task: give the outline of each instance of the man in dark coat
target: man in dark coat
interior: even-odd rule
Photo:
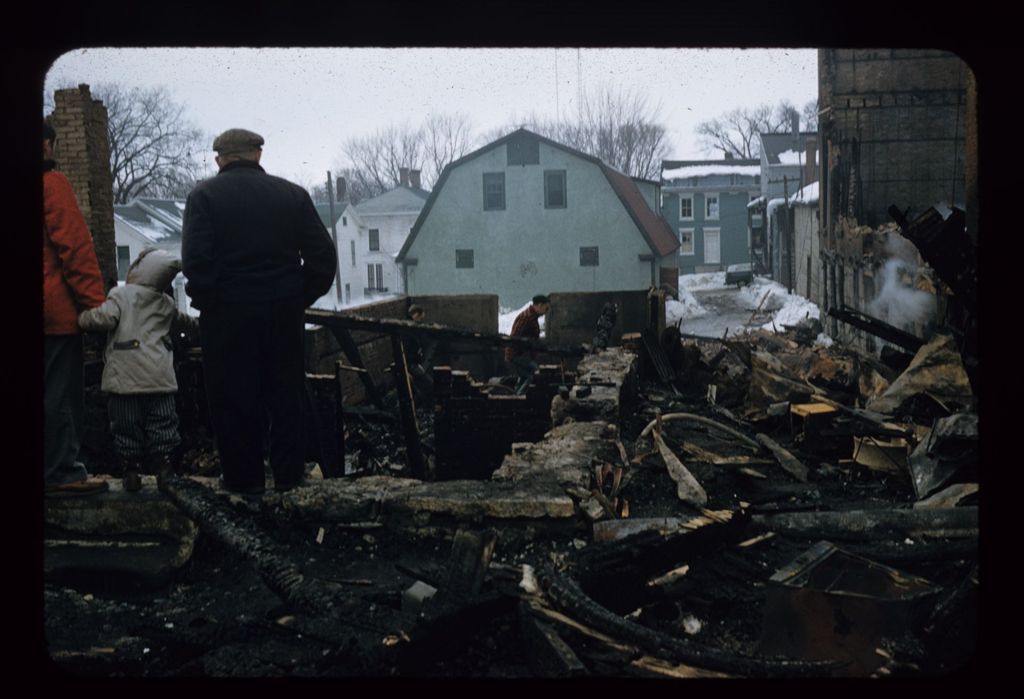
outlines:
[[[195,186],[187,198],[182,235],[182,265],[192,306],[200,310],[200,329],[207,397],[226,489],[244,493],[262,493],[265,487],[263,446],[269,433],[269,462],[276,491],[290,490],[303,480],[304,310],[329,289],[335,275],[337,252],[307,193],[301,186],[267,174],[259,164],[264,138],[248,130],[231,128],[213,141],[219,173]]]

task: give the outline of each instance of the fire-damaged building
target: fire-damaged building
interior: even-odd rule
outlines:
[[[102,338],[87,337],[85,460],[110,490],[93,496],[44,501],[42,634],[53,673],[91,677],[744,678],[934,676],[971,670],[978,658],[979,447],[976,389],[970,379],[975,361],[973,259],[944,256],[963,235],[976,242],[973,81],[957,57],[934,51],[821,50],[820,190],[788,191],[797,292],[809,291],[823,312],[793,325],[706,337],[666,320],[666,292],[654,283],[626,289],[553,293],[541,340],[499,334],[499,293],[411,293],[340,311],[306,310],[306,482],[288,491],[243,496],[223,490],[205,399],[201,348],[187,333],[173,337],[182,438],[173,473],[143,477],[141,491],[126,492],[116,468],[100,384]],[[102,108],[83,87],[58,92],[53,115],[63,144],[102,139]],[[92,164],[104,151],[65,147],[55,155],[77,191],[105,175]],[[513,392],[501,354],[507,346],[534,352],[540,370],[522,396]],[[101,199],[93,195],[92,230],[100,256],[116,276],[113,228],[102,223]],[[430,348],[429,388],[412,379],[411,339]],[[920,292],[934,299],[935,313],[912,322],[898,315]],[[891,259],[900,298],[879,293]],[[424,322],[407,320],[412,303],[426,310]]]

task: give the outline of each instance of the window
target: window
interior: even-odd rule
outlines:
[[[344,294],[344,301],[346,304],[350,303],[351,297],[351,293],[350,284],[346,282],[344,289],[345,289]]]
[[[352,267],[356,267],[356,245],[354,240],[350,241],[351,263]]]
[[[369,229],[369,251],[380,251],[379,229]]]
[[[117,246],[117,260],[118,280],[123,281],[126,279],[127,270],[131,262],[131,255],[129,246]]]
[[[379,263],[375,264],[367,264],[367,281],[368,279],[367,291],[387,291],[383,284],[382,264]]]
[[[580,247],[580,266],[599,266],[599,249],[596,247]]]
[[[566,171],[562,170],[555,171],[545,171],[544,176],[545,204],[545,208],[564,208],[567,206],[566,197]]]
[[[693,220],[693,200],[692,196],[682,197],[681,195],[680,200],[680,209],[679,218],[682,220]]]
[[[679,255],[694,255],[694,229],[680,229],[680,242]]]
[[[471,249],[456,249],[455,264],[456,268],[474,268],[474,251]]]
[[[539,141],[535,136],[524,133],[516,133],[511,136],[506,147],[508,165],[520,165],[539,164]]]
[[[710,219],[719,219],[719,201],[717,195],[706,195],[705,198],[706,205],[705,218]]]
[[[342,217],[343,226],[347,226],[347,217],[342,216],[344,217]]]
[[[505,173],[483,173],[484,210],[505,210]]]

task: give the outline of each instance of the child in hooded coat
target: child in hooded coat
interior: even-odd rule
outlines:
[[[178,389],[173,362],[171,331],[197,327],[195,319],[177,310],[173,297],[164,292],[181,269],[181,258],[165,250],[146,247],[129,267],[124,285],[112,288],[105,302],[99,307],[82,312],[78,317],[79,326],[85,331],[109,331],[100,389],[110,394],[108,409],[115,450],[124,470],[124,488],[130,492],[141,489],[140,471],[165,474],[171,470],[170,454],[180,442],[174,396]]]

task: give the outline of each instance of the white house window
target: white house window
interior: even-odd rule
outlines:
[[[345,304],[350,303],[351,297],[351,291],[350,284],[346,283],[344,287],[344,300]]]
[[[352,267],[356,267],[356,244],[353,239],[350,243],[351,263]]]
[[[566,199],[566,171],[562,170],[555,171],[545,171],[544,175],[545,193],[545,208],[564,208],[567,206]]]
[[[680,197],[680,209],[679,218],[682,220],[693,220],[693,197]]]
[[[599,266],[599,249],[596,247],[580,247],[580,266]]]
[[[347,217],[342,216],[344,217],[342,217],[343,226],[347,226]]]
[[[367,281],[368,279],[367,291],[387,291],[383,284],[382,264],[379,263],[375,264],[367,264]]]
[[[710,219],[719,219],[719,200],[717,195],[705,195],[706,207],[705,218]]]
[[[380,251],[379,229],[369,229],[369,251]]]
[[[505,210],[505,174],[503,173],[483,173],[483,180],[484,210]]]
[[[680,242],[679,255],[694,255],[694,229],[680,229]]]
[[[117,259],[118,281],[125,281],[128,268],[131,262],[130,246],[117,246]]]
[[[455,264],[456,268],[474,268],[474,251],[471,249],[456,249],[456,255]]]

